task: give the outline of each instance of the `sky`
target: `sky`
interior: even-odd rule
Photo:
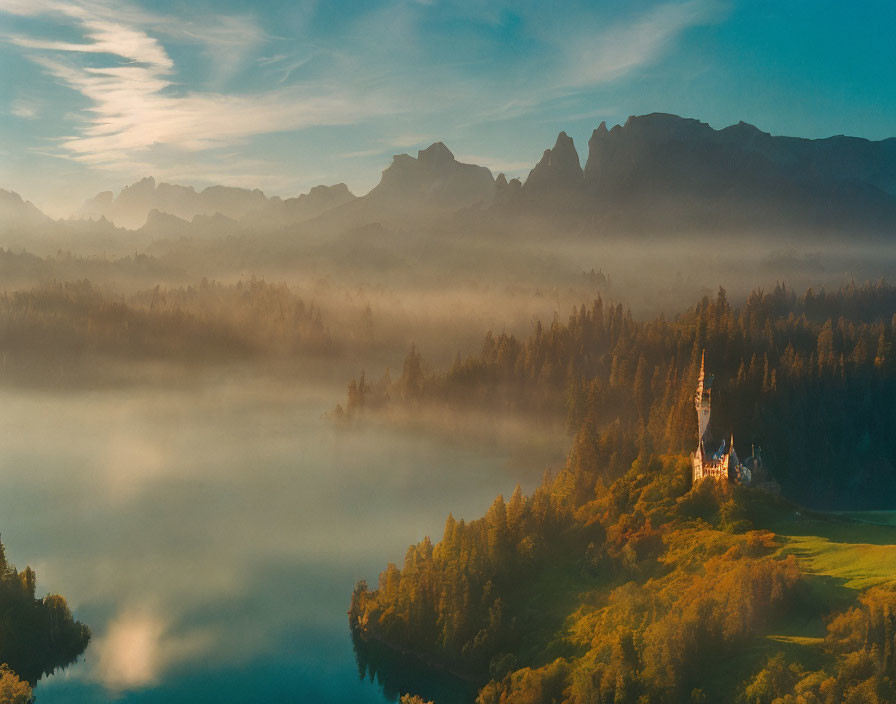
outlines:
[[[215,184],[262,188],[268,195],[294,196],[317,184],[345,182],[358,195],[370,190],[395,153],[410,152],[443,140],[459,159],[523,178],[563,129],[573,137],[584,162],[590,132],[603,120],[611,126],[636,113],[667,112],[700,119],[718,129],[745,120],[767,132],[815,138],[843,133],[878,140],[896,136],[896,8],[890,0],[847,3],[824,0],[697,0],[556,2],[487,0],[375,0],[351,2],[291,0],[245,2],[197,0],[0,0],[0,188],[16,191],[53,216],[70,216],[84,199],[102,190],[116,191],[144,176],[199,187]]]

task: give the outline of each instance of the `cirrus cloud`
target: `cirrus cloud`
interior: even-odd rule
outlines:
[[[348,124],[362,115],[382,114],[389,111],[389,101],[346,90],[333,81],[321,81],[247,93],[231,93],[197,90],[184,91],[174,78],[176,66],[161,42],[141,25],[169,28],[170,23],[134,10],[94,3],[88,8],[75,4],[42,2],[32,5],[14,2],[1,5],[2,9],[21,14],[55,13],[69,18],[83,35],[83,42],[50,40],[20,35],[7,38],[10,43],[31,51],[29,57],[60,83],[80,94],[89,102],[73,135],[59,139],[60,154],[92,166],[113,168],[133,163],[136,156],[160,144],[190,152],[225,146],[254,135],[305,128],[310,126]],[[201,40],[214,46],[216,52],[238,52],[239,37],[233,22],[218,18],[223,30]],[[194,36],[192,32],[179,27],[171,31],[181,39]],[[84,60],[89,54],[101,57],[91,62]],[[250,41],[258,41],[258,32],[250,34]]]
[[[555,123],[594,113],[594,90],[630,77],[663,59],[691,26],[714,22],[726,0],[651,0],[636,7],[573,0],[562,12],[530,0],[517,3],[501,0],[486,7],[474,0],[445,0],[435,4],[385,0],[339,12],[312,2],[298,14],[264,6],[230,15],[181,5],[167,15],[150,9],[142,0],[0,0],[0,13],[14,16],[0,42],[38,67],[50,80],[40,84],[41,108],[31,142],[19,146],[23,156],[60,157],[98,182],[113,174],[132,179],[149,173],[179,181],[207,172],[204,184],[223,172],[225,182],[274,189],[307,185],[323,169],[332,180],[353,180],[353,189],[374,185],[380,169],[374,157],[439,139],[469,154],[492,154],[488,164],[521,173],[529,155],[519,151],[519,141],[489,142],[499,123]],[[354,126],[338,134],[351,142],[325,145],[317,136],[297,134],[312,127]],[[35,116],[26,105],[9,103],[10,131],[22,129],[22,118]],[[45,158],[38,166],[23,157],[24,170],[62,172],[68,169]],[[346,156],[369,157],[347,178],[339,169]],[[46,173],[31,173],[34,181],[51,190]],[[19,181],[23,166],[7,168]],[[302,163],[315,158],[313,173]],[[289,134],[288,138],[265,138],[274,133]]]

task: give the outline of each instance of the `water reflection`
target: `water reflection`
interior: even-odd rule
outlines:
[[[446,672],[428,667],[422,663],[400,656],[394,651],[373,640],[365,640],[353,631],[352,638],[360,677],[379,684],[387,700],[394,702],[403,694],[409,693],[418,695],[427,701],[434,701],[440,704],[471,704],[475,699],[477,688],[473,684],[457,678]]]
[[[496,493],[508,493],[521,477],[518,468],[506,468],[505,451],[420,435],[372,428],[360,432],[342,433],[320,417],[342,397],[342,386],[285,385],[252,378],[204,384],[200,390],[121,389],[61,394],[5,392],[0,407],[0,528],[12,562],[38,570],[38,593],[64,593],[78,618],[90,624],[95,637],[83,661],[37,685],[39,704],[117,701],[164,702],[294,701],[304,691],[317,702],[383,702],[386,696],[378,685],[359,680],[345,613],[353,585],[360,578],[373,582],[387,560],[400,561],[408,544],[429,535],[438,538],[447,512],[470,518],[483,513]],[[531,468],[529,489],[541,471]]]

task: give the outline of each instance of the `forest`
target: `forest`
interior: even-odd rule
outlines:
[[[568,464],[581,502],[593,489],[584,476],[597,475],[605,483],[620,477],[638,458],[691,452],[696,442],[692,398],[702,352],[714,377],[712,435],[717,441],[731,433],[744,458],[757,446],[787,498],[818,508],[889,508],[896,499],[896,449],[888,437],[896,423],[896,358],[893,347],[896,330],[896,287],[884,282],[799,294],[782,284],[769,291],[755,290],[740,307],[732,307],[723,288],[677,317],[637,320],[619,304],[606,304],[600,299],[572,311],[565,323],[556,317],[548,326],[537,321],[529,339],[488,332],[478,354],[460,357],[445,372],[429,371],[421,350],[412,345],[399,376],[370,381],[364,376],[350,382],[346,402],[336,412],[346,419],[396,406],[438,404],[449,409],[486,408],[494,413],[515,412],[542,419],[553,417],[563,419],[573,440]]]
[[[318,307],[299,298],[284,285],[253,279],[228,285],[202,280],[198,285],[172,288],[156,287],[131,294],[115,294],[86,280],[53,283],[0,293],[0,352],[3,375],[11,378],[36,376],[59,370],[98,372],[104,360],[138,364],[142,362],[163,361],[205,365],[260,358],[288,359],[298,354],[321,355],[333,352],[334,343]]]
[[[894,701],[896,600],[891,570],[867,591],[855,593],[808,570],[790,546],[792,533],[815,530],[820,536],[848,529],[849,519],[804,508],[887,508],[894,499],[894,452],[889,435],[896,419],[893,344],[896,287],[880,283],[798,295],[784,286],[751,294],[742,307],[729,305],[724,289],[674,319],[635,320],[622,307],[597,301],[546,327],[538,322],[529,340],[488,333],[478,355],[460,358],[445,372],[430,372],[420,351],[412,347],[398,379],[352,380],[341,420],[354,423],[398,405],[444,404],[447,408],[485,407],[564,416],[573,442],[565,464],[527,497],[518,488],[507,501],[500,495],[482,518],[466,522],[449,515],[438,544],[428,538],[408,549],[402,567],[389,563],[374,587],[361,580],[352,594],[349,623],[359,639],[378,643],[476,683],[479,704],[598,704],[737,701],[747,704]],[[702,351],[714,376],[712,435],[718,439],[733,431],[737,447],[760,446],[768,476],[757,489],[705,481],[692,488],[687,454],[696,444],[693,392]]]
[[[0,701],[4,704],[27,704],[32,700],[31,689],[39,679],[74,662],[85,650],[91,638],[90,628],[74,619],[65,599],[58,594],[50,594],[42,598],[36,598],[36,574],[29,566],[20,572],[7,561],[4,547],[0,543],[0,613],[4,614],[0,622]]]

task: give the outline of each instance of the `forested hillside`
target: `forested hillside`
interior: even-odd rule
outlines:
[[[705,481],[692,488],[687,453],[697,442],[693,390],[702,349],[715,376],[713,430],[721,438],[732,428],[740,445],[762,443],[766,466],[790,497],[834,508],[859,505],[893,507],[895,453],[888,438],[896,416],[892,346],[896,289],[881,284],[796,296],[785,288],[754,293],[740,309],[730,306],[723,291],[674,320],[635,321],[619,307],[596,303],[545,329],[538,325],[529,341],[488,334],[480,355],[458,360],[446,374],[426,374],[419,351],[411,350],[400,379],[372,384],[352,382],[346,415],[392,404],[446,403],[566,414],[573,439],[566,465],[527,498],[517,489],[508,502],[499,496],[483,518],[464,523],[449,516],[440,543],[427,540],[409,548],[403,566],[387,565],[375,589],[361,581],[352,596],[350,624],[360,641],[374,641],[477,682],[479,704],[596,704],[702,702],[894,702],[896,583],[892,569],[867,567],[861,594],[843,566],[822,570],[826,550],[842,550],[846,564],[860,564],[864,541],[896,545],[896,529],[837,533],[849,520],[809,512],[773,491]],[[805,546],[823,542],[820,557]]]
[[[478,704],[599,704],[736,701],[746,704],[797,702],[888,702],[894,700],[893,619],[896,612],[896,581],[892,573],[876,578],[878,586],[860,595],[813,573],[788,547],[788,538],[767,527],[811,525],[813,530],[830,530],[838,522],[822,517],[802,517],[795,507],[767,492],[706,481],[691,489],[687,459],[668,457],[636,462],[626,474],[605,488],[598,479],[593,497],[580,504],[575,497],[573,474],[568,469],[524,499],[517,490],[508,503],[499,496],[484,518],[466,523],[448,518],[442,540],[434,546],[428,539],[409,549],[402,569],[390,564],[380,576],[376,590],[360,582],[351,598],[350,623],[360,639],[371,639],[432,664],[439,664],[480,684]],[[890,542],[896,542],[896,530],[889,529]]]
[[[572,312],[565,323],[556,318],[548,327],[538,323],[528,341],[503,334],[486,334],[480,354],[457,360],[445,373],[426,373],[422,352],[412,347],[398,379],[352,381],[344,413],[349,417],[390,404],[445,403],[456,409],[474,405],[497,411],[513,410],[538,415],[564,415],[574,439],[568,465],[581,501],[589,496],[593,487],[581,477],[592,472],[608,483],[623,474],[636,458],[691,452],[696,441],[693,395],[702,350],[706,351],[707,369],[715,374],[711,434],[718,442],[732,432],[742,458],[761,445],[763,461],[789,498],[820,508],[890,508],[896,501],[896,447],[889,438],[896,423],[896,356],[893,345],[896,316],[896,287],[882,283],[798,295],[782,285],[770,291],[754,291],[741,307],[731,306],[723,289],[676,318],[637,321],[620,306],[597,300]]]

